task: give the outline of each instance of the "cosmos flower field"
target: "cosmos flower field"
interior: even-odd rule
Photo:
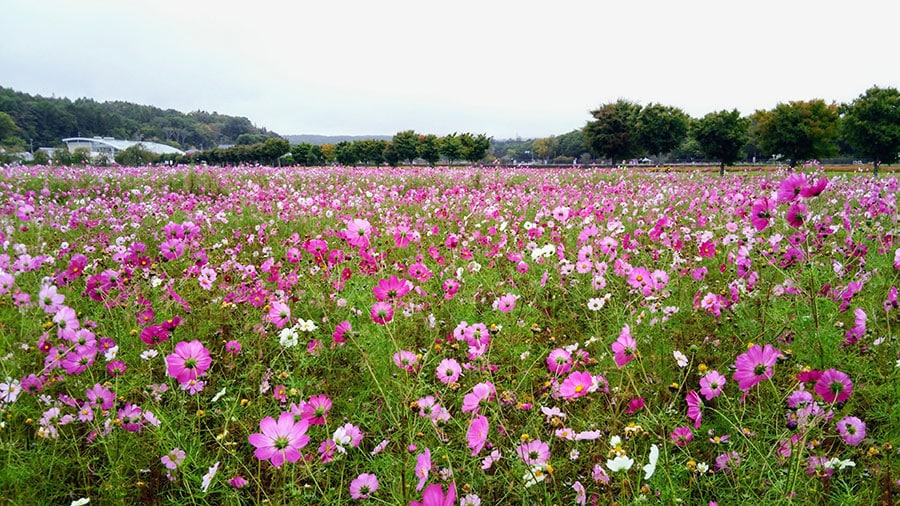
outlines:
[[[900,349],[897,342],[900,251],[897,178],[823,172],[820,168],[731,174],[639,172],[606,169],[162,167],[13,167],[0,169],[0,497],[13,504],[485,504],[776,503],[889,504],[900,491]]]

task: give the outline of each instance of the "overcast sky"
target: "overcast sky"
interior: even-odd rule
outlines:
[[[2,0],[0,11],[0,86],[43,96],[127,101],[183,111],[200,110],[247,117],[256,125],[283,134],[391,134],[408,129],[441,135],[456,132],[484,133],[497,138],[554,136],[584,126],[591,110],[619,98],[677,106],[695,118],[716,110],[738,108],[744,115],[793,100],[851,101],[873,85],[900,88],[900,39],[896,33],[900,3],[890,0],[821,1],[757,0],[753,2],[678,0],[567,1],[421,0],[218,1],[194,0]]]

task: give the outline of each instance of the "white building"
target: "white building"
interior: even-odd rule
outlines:
[[[61,139],[66,144],[69,151],[72,152],[79,148],[84,148],[88,150],[92,158],[96,158],[104,155],[112,159],[118,153],[130,147],[140,144],[145,149],[158,155],[167,154],[176,154],[183,155],[184,151],[178,149],[170,146],[158,143],[145,141],[136,141],[120,140],[109,137],[73,137]]]

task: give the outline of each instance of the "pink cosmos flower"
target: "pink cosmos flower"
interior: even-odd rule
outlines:
[[[310,398],[309,402],[303,404],[301,411],[301,419],[306,421],[310,425],[320,425],[324,424],[332,406],[332,401],[325,395],[315,395]]]
[[[260,433],[251,434],[247,440],[256,448],[254,455],[261,460],[269,460],[274,467],[279,467],[285,462],[296,462],[302,456],[299,450],[308,444],[309,438],[306,433],[309,424],[303,419],[295,423],[294,415],[289,412],[282,412],[277,422],[271,417],[265,417],[260,422]]]
[[[866,426],[864,422],[858,418],[853,416],[847,416],[837,422],[837,429],[844,442],[852,446],[858,446],[861,441],[866,437]]]
[[[444,358],[439,364],[436,370],[436,377],[444,384],[448,384],[456,382],[459,378],[461,374],[461,366],[455,359],[449,358]]]
[[[591,387],[593,382],[593,377],[588,371],[578,372],[577,371],[570,374],[563,382],[560,386],[559,391],[560,395],[565,399],[569,400],[586,395]]]
[[[279,329],[283,328],[286,324],[290,322],[291,316],[291,312],[288,305],[281,301],[276,301],[271,303],[267,318],[272,323]]]
[[[521,444],[517,448],[517,454],[522,458],[526,465],[532,466],[537,465],[541,465],[547,462],[550,456],[550,449],[548,444],[539,439],[535,439]]]
[[[345,232],[348,243],[353,246],[359,248],[368,248],[370,243],[370,239],[372,228],[369,222],[363,219],[353,219],[348,222],[346,231]]]
[[[198,340],[193,340],[189,342],[181,341],[175,345],[174,352],[166,357],[167,366],[167,374],[182,383],[201,377],[209,368],[212,362],[209,350]]]
[[[407,280],[400,280],[395,274],[387,279],[381,279],[376,286],[373,287],[373,293],[378,301],[392,300],[400,298],[407,294],[412,289],[412,284]]]
[[[618,367],[622,367],[636,357],[636,342],[630,334],[630,328],[628,324],[625,324],[617,340],[611,344],[611,348],[614,354],[614,360]]]
[[[488,400],[495,395],[496,391],[494,385],[489,382],[483,382],[475,385],[471,393],[464,395],[462,411],[465,412],[475,412],[479,407],[481,402]]]
[[[413,352],[406,350],[401,350],[394,354],[393,359],[396,366],[408,372],[414,372],[418,367],[418,356]]]
[[[186,452],[180,449],[175,448],[166,455],[161,458],[161,462],[167,469],[174,470],[184,461],[186,457]]]
[[[549,372],[558,376],[566,374],[570,371],[572,364],[572,358],[569,352],[562,348],[557,348],[549,353],[546,361]]]
[[[687,394],[685,399],[687,404],[687,415],[694,423],[694,428],[699,428],[702,421],[702,402],[698,394],[694,390],[690,390]]]
[[[489,423],[487,419],[484,415],[479,415],[471,420],[467,435],[468,447],[473,449],[471,456],[476,456],[482,449],[486,443],[489,430]]]
[[[671,442],[677,446],[681,447],[685,446],[692,440],[693,436],[692,430],[686,426],[681,426],[674,429],[673,430],[670,437]]]
[[[358,477],[351,481],[349,488],[351,498],[355,500],[366,499],[370,497],[379,488],[379,484],[376,475],[367,473],[361,473]]]
[[[493,308],[503,313],[508,313],[512,311],[515,307],[516,301],[518,298],[518,296],[510,293],[508,293],[496,299],[493,305]]]
[[[231,340],[226,343],[225,347],[226,351],[232,354],[232,355],[236,355],[240,352],[242,347],[240,342],[235,340]]]
[[[733,375],[733,379],[738,382],[738,385],[741,391],[747,391],[764,379],[770,379],[773,374],[773,366],[776,362],[779,355],[780,351],[768,344],[763,347],[756,345],[752,346],[748,351],[740,355],[736,358],[735,365],[736,371]]]
[[[455,483],[451,483],[445,495],[441,484],[432,484],[425,488],[421,502],[417,501],[411,501],[409,506],[455,506],[456,496],[456,490]]]
[[[428,478],[430,470],[432,464],[431,459],[430,449],[426,448],[424,452],[418,454],[416,458],[415,474],[419,479],[416,489],[417,492],[422,490]]]
[[[61,307],[65,299],[65,296],[57,292],[57,287],[53,285],[43,285],[38,295],[38,302],[41,308],[48,314],[55,314]]]
[[[386,302],[376,302],[371,308],[370,315],[375,324],[384,325],[392,321],[394,312],[392,306]]]
[[[710,370],[699,382],[701,388],[700,393],[705,397],[707,401],[711,400],[721,394],[725,384],[726,378],[716,370]]]
[[[800,196],[805,198],[809,198],[817,196],[823,192],[826,188],[829,180],[825,177],[822,178],[819,178],[816,182],[812,184],[808,184],[800,190]]]
[[[249,484],[248,480],[239,475],[235,475],[230,481],[229,479],[229,484],[231,484],[233,488],[238,489],[242,488]]]
[[[848,375],[835,369],[830,369],[823,372],[819,379],[814,387],[815,392],[819,394],[826,403],[845,402],[850,396],[853,389],[853,385]]]

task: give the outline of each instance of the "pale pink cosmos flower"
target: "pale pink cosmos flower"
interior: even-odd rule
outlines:
[[[448,384],[456,382],[460,377],[462,369],[458,361],[451,358],[444,358],[439,364],[436,369],[436,377],[444,384]]]
[[[370,497],[379,487],[379,483],[375,474],[363,473],[349,483],[350,497],[355,500],[366,499]]]
[[[515,307],[516,301],[518,298],[518,296],[510,293],[506,293],[508,294],[503,295],[494,301],[493,308],[503,313],[508,313],[512,311]]]
[[[545,464],[549,460],[550,454],[550,449],[548,444],[539,439],[535,439],[521,444],[517,447],[517,453],[528,466]]]
[[[861,441],[866,437],[866,424],[861,420],[854,416],[845,416],[844,418],[837,422],[837,429],[844,442],[852,446],[858,446]]]
[[[694,423],[694,428],[699,428],[702,420],[702,402],[698,394],[694,390],[690,390],[686,395],[687,411],[687,415]]]
[[[185,459],[186,455],[185,451],[177,448],[175,448],[167,454],[160,459],[162,464],[168,469],[173,470],[177,468]]]
[[[294,416],[291,412],[282,412],[277,421],[270,417],[266,417],[260,421],[260,433],[251,434],[247,440],[256,448],[254,455],[261,460],[269,460],[274,467],[279,467],[285,462],[295,462],[301,458],[300,449],[308,444],[310,438],[306,434],[308,423],[302,419],[296,423]]]

